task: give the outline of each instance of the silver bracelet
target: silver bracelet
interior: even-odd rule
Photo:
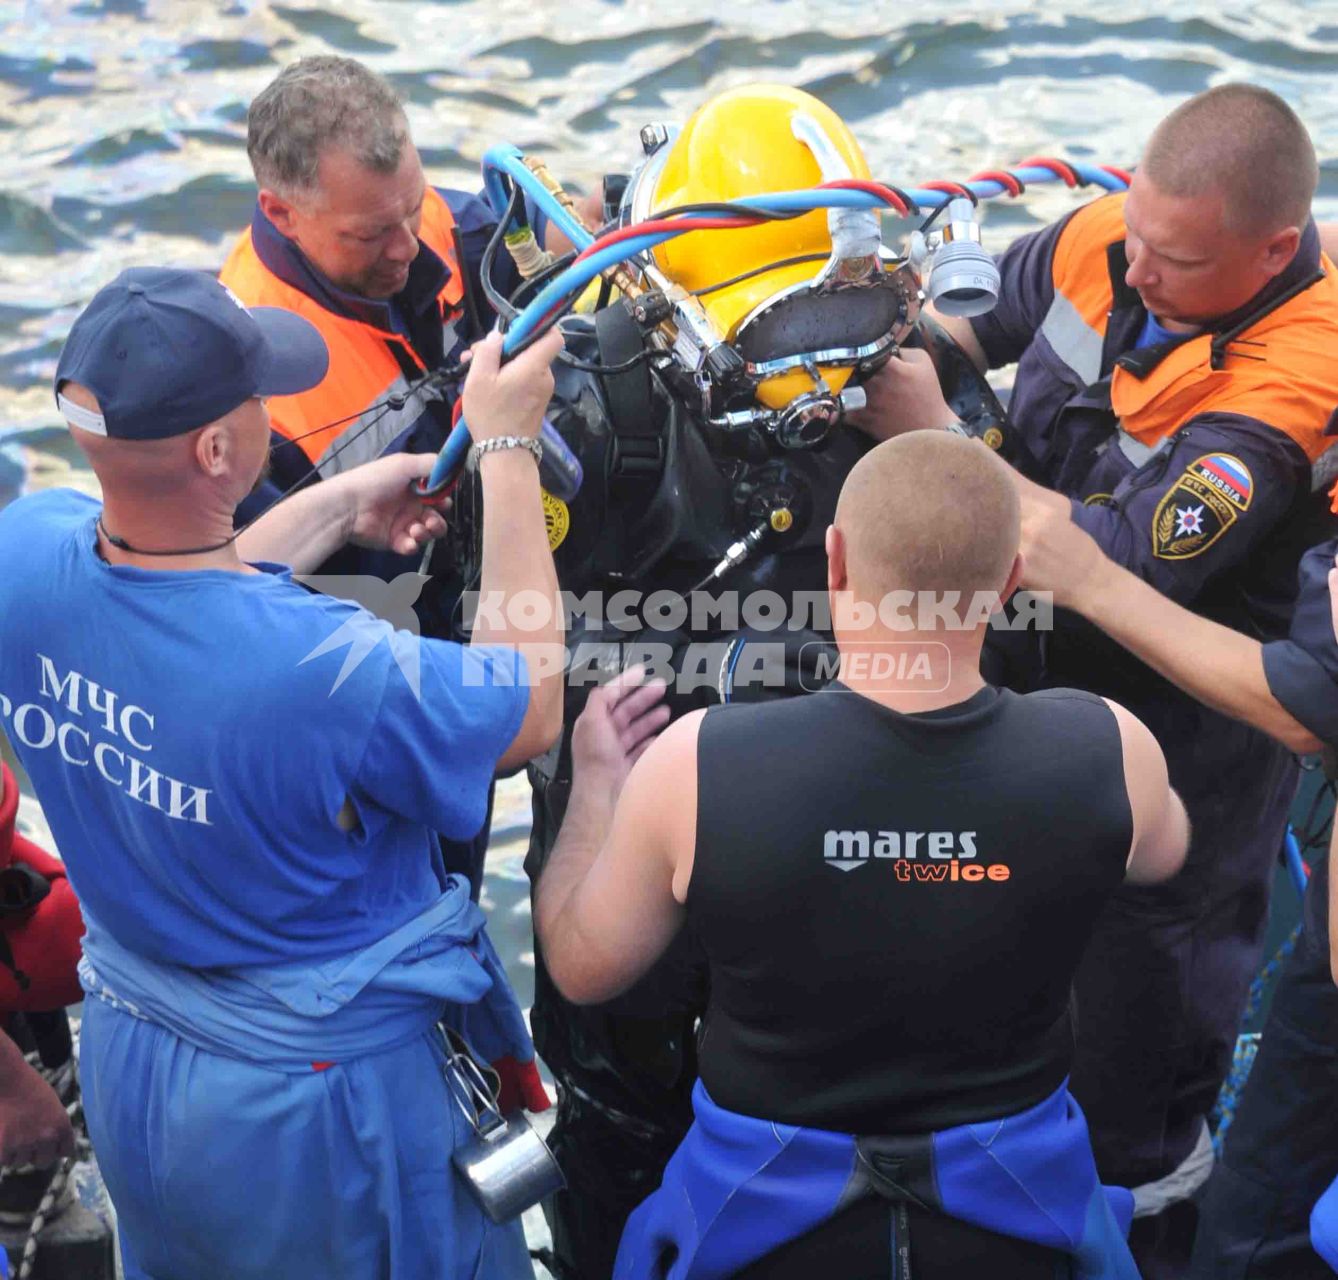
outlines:
[[[541,442],[538,438],[507,435],[488,438],[474,444],[474,451],[479,457],[488,452],[519,448],[525,449],[532,453],[537,463],[542,463],[543,447]]]

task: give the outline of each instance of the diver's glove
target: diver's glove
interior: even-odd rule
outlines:
[[[552,1104],[544,1086],[535,1059],[523,1062],[509,1056],[496,1060],[489,1065],[496,1078],[496,1096],[498,1110],[505,1116],[521,1110],[537,1113],[548,1110]]]

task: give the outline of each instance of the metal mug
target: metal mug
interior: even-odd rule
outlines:
[[[564,1174],[544,1140],[521,1111],[509,1117],[503,1116],[480,1067],[467,1053],[456,1049],[448,1043],[445,1070],[448,1086],[475,1136],[454,1150],[452,1163],[489,1219],[499,1225],[513,1220],[547,1196],[566,1187]]]

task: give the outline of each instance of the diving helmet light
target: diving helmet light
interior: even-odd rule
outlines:
[[[883,248],[878,213],[870,209],[833,208],[735,230],[690,232],[658,246],[639,263],[645,280],[674,301],[673,363],[692,377],[701,393],[704,416],[712,425],[727,429],[764,427],[783,448],[812,448],[864,399],[862,391],[846,384],[857,371],[870,369],[890,356],[918,316],[921,283],[913,265]],[[811,188],[827,181],[870,178],[868,167],[858,143],[840,117],[813,96],[787,86],[753,85],[725,92],[700,107],[679,132],[652,125],[641,133],[646,159],[629,184],[623,203],[624,217],[641,222],[670,207],[727,203],[740,197]]]
[[[942,234],[942,244],[935,254],[926,290],[928,297],[940,313],[955,317],[972,317],[990,312],[997,303],[1001,280],[997,265],[981,244],[980,231],[973,204],[967,198],[957,197],[949,202],[947,212],[949,221]]]

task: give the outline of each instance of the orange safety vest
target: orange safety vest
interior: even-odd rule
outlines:
[[[246,306],[276,306],[303,316],[319,330],[329,349],[329,371],[315,388],[295,395],[270,398],[268,405],[272,426],[283,435],[296,441],[325,478],[380,456],[388,445],[421,418],[427,401],[441,397],[435,388],[419,388],[398,408],[382,404],[387,396],[408,390],[409,383],[392,348],[398,346],[417,369],[427,371],[409,341],[401,335],[336,312],[273,273],[256,251],[249,228],[239,239],[219,276]],[[453,242],[454,217],[444,198],[430,186],[425,194],[419,240],[445,262],[451,271],[437,298],[445,325],[460,317],[464,285]]]
[[[1211,368],[1212,333],[1206,333],[1179,344],[1143,379],[1117,363],[1110,381],[1111,406],[1120,421],[1121,446],[1136,457],[1140,446],[1149,453],[1193,417],[1207,412],[1237,414],[1266,423],[1293,439],[1312,465],[1336,443],[1324,433],[1338,406],[1338,273],[1329,258],[1320,255],[1324,278],[1264,316],[1227,346],[1221,369]],[[1071,217],[1058,238],[1053,259],[1054,300],[1041,328],[1055,353],[1090,385],[1098,380],[1107,323],[1114,301],[1106,250],[1126,238],[1122,195],[1114,195],[1089,204]],[[1333,476],[1315,474],[1316,489]]]

